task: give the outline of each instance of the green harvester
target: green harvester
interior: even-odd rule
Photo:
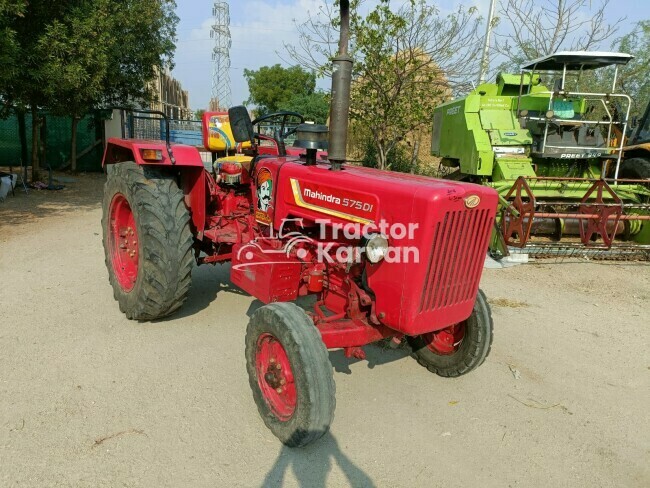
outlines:
[[[630,54],[602,52],[559,52],[532,61],[523,66],[519,74],[498,74],[495,83],[482,83],[466,96],[441,105],[435,109],[433,121],[432,154],[440,157],[448,178],[479,183],[495,188],[500,194],[500,212],[492,243],[493,255],[502,256],[515,252],[538,256],[585,255],[599,257],[647,259],[650,255],[650,166],[623,160],[624,136],[628,129],[631,101],[628,95],[616,92],[617,69],[634,58]],[[610,92],[594,93],[580,87],[607,76],[613,78]]]

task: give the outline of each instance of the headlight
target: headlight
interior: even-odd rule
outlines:
[[[386,257],[388,250],[388,239],[384,235],[378,234],[374,234],[368,237],[365,245],[365,249],[366,255],[369,261],[374,264],[379,262]]]

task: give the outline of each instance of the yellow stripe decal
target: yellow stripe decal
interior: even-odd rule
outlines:
[[[296,205],[304,208],[340,218],[363,224],[371,224],[375,221],[359,217],[335,210],[322,207],[304,201],[302,197],[300,186],[298,181],[292,178],[290,180]]]

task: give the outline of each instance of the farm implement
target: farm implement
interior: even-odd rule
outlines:
[[[537,256],[567,256],[574,255],[622,259],[648,259],[650,254],[650,165],[633,158],[624,158],[625,141],[630,109],[630,97],[615,92],[618,67],[627,63],[633,57],[624,53],[560,52],[526,63],[518,75],[499,73],[495,83],[482,83],[466,97],[446,103],[436,108],[433,122],[432,153],[440,157],[450,179],[477,183],[494,188],[499,194],[499,213],[491,244],[492,253],[503,256],[511,252],[522,252]],[[580,90],[579,85],[595,79],[593,73],[598,71],[612,74],[611,90],[599,93]]]

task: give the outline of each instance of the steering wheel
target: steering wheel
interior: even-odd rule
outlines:
[[[305,122],[305,118],[299,113],[287,111],[281,111],[261,116],[252,121],[252,125],[256,126],[265,121],[281,118],[281,127],[278,135],[282,141],[275,141],[277,142],[281,142],[287,137],[295,133],[298,125]],[[301,121],[293,128],[285,131],[289,118],[297,118]]]

